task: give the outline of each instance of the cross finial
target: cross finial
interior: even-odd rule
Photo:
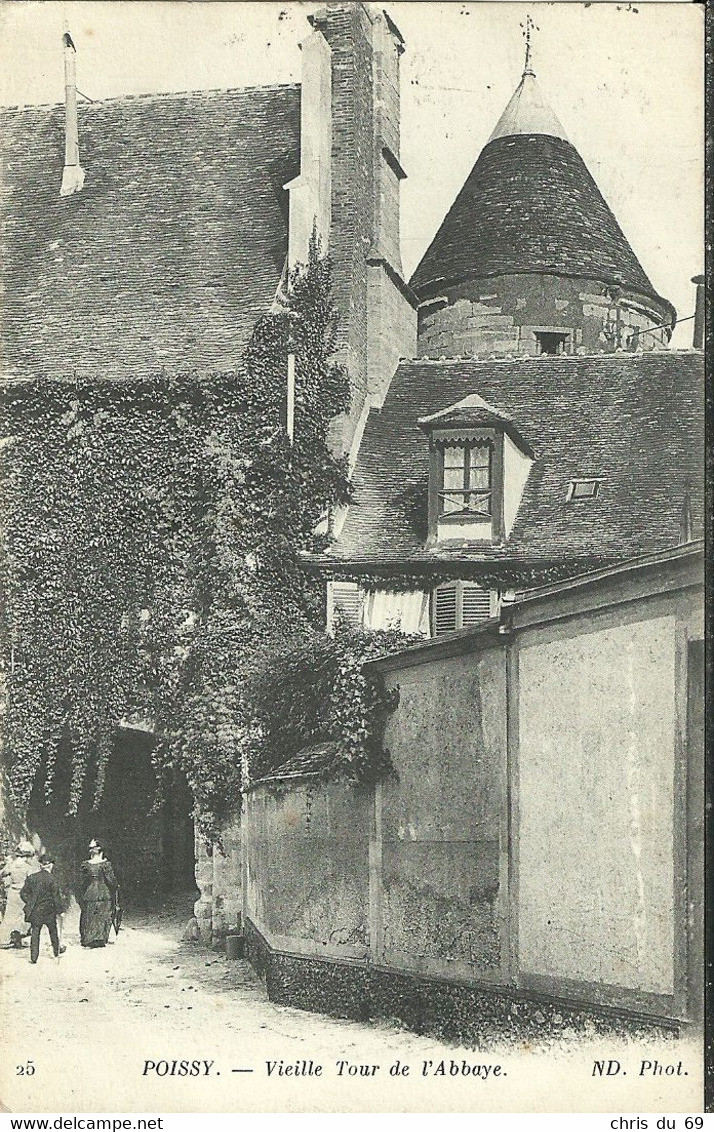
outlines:
[[[532,32],[540,30],[528,13],[526,17],[525,24],[520,24],[526,45],[524,73],[534,75],[535,73],[532,66],[532,43],[531,38]]]

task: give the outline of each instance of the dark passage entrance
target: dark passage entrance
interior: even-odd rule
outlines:
[[[190,794],[184,778],[175,773],[161,805],[154,811],[156,780],[150,757],[154,737],[145,732],[127,729],[119,732],[108,768],[103,798],[97,810],[85,816],[91,835],[102,843],[116,870],[126,899],[150,899],[169,892],[184,890],[194,885],[194,852]]]
[[[118,731],[108,766],[103,796],[97,808],[93,809],[91,797],[84,797],[77,816],[69,817],[65,813],[68,784],[59,777],[51,800],[47,803],[38,790],[32,798],[28,815],[28,825],[58,857],[58,868],[69,887],[76,888],[79,864],[86,856],[88,842],[93,837],[99,840],[117,873],[125,906],[152,903],[171,893],[194,889],[194,838],[191,794],[183,775],[173,771],[162,801],[156,805],[156,776],[150,759],[154,738],[148,732],[129,728]]]

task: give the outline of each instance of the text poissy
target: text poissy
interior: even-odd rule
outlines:
[[[172,1076],[185,1077],[208,1076],[214,1064],[214,1060],[157,1060],[145,1060],[142,1075],[152,1073],[158,1076]]]

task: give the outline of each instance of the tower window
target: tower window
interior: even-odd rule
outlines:
[[[535,333],[538,354],[547,355],[560,355],[567,352],[567,346],[569,335],[564,333],[540,331]]]

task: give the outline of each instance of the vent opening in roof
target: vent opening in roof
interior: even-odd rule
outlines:
[[[570,481],[567,491],[566,502],[594,499],[599,496],[600,486],[600,481],[597,479],[580,479]]]

